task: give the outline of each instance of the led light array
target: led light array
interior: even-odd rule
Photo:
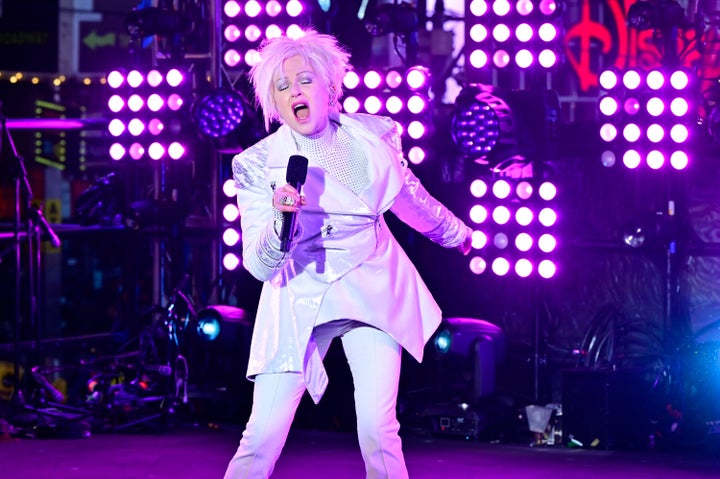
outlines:
[[[472,257],[469,265],[472,272],[479,275],[487,272],[500,276],[516,275],[523,278],[537,276],[548,279],[555,276],[557,268],[555,260],[557,246],[556,229],[558,217],[554,204],[558,191],[552,182],[529,179],[507,179],[503,178],[491,182],[481,179],[474,180],[470,187],[471,194],[479,202],[470,208],[469,216],[472,222],[477,225],[472,237],[472,246],[477,254]]]
[[[478,70],[492,68],[501,70],[513,68],[525,69],[538,68],[547,70],[557,66],[561,53],[561,36],[559,30],[559,22],[560,18],[558,0],[466,0],[466,30],[465,34],[466,56],[466,68]]]
[[[153,160],[179,160],[186,157],[188,150],[188,144],[182,141],[185,132],[191,129],[187,116],[189,106],[192,102],[192,91],[184,73],[174,67],[166,70],[155,69],[145,72],[134,70],[125,73],[118,70],[108,74],[107,79],[111,92],[108,103],[111,118],[108,124],[108,130],[113,140],[108,152],[113,160],[140,160],[149,158]]]
[[[298,0],[271,0],[266,2],[254,0],[244,2],[236,0],[224,1],[222,20],[223,27],[222,40],[222,56],[224,65],[231,69],[238,69],[249,68],[259,61],[258,47],[265,38],[275,38],[284,34],[290,37],[302,36],[302,29],[300,25],[309,22],[309,17],[302,3]]]
[[[429,135],[432,126],[430,114],[429,95],[430,80],[428,69],[419,65],[407,69],[393,68],[384,71],[378,70],[370,70],[363,74],[352,71],[347,73],[343,82],[346,94],[342,102],[343,111],[350,113],[361,112],[390,116],[399,124],[409,161],[416,164],[420,163],[426,158],[426,150],[420,145]]]
[[[237,269],[241,264],[241,257],[240,244],[241,235],[239,225],[239,210],[237,206],[236,191],[235,185],[233,179],[227,179],[222,186],[222,197],[224,201],[222,208],[222,216],[224,223],[222,237],[222,264],[225,269],[229,271]]]
[[[690,75],[683,69],[668,71],[660,69],[644,72],[637,70],[619,71],[612,69],[601,72],[599,78],[600,87],[604,90],[597,103],[601,119],[600,136],[608,148],[600,154],[604,166],[613,166],[619,158],[628,169],[635,169],[644,163],[654,171],[668,164],[678,171],[688,167],[689,159],[687,151],[689,142],[692,138],[691,121],[692,101],[688,98],[692,84]]]

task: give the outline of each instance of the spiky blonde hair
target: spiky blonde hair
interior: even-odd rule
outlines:
[[[266,130],[270,131],[270,125],[273,120],[281,120],[279,113],[272,94],[275,76],[282,71],[283,62],[288,58],[298,55],[303,58],[316,74],[320,76],[329,89],[329,101],[331,105],[337,105],[342,93],[342,84],[345,73],[351,70],[350,55],[346,49],[342,47],[334,36],[319,33],[310,27],[304,31],[304,35],[294,38],[283,36],[264,41],[260,48],[260,55],[261,61],[252,66],[250,73],[250,77],[255,93],[256,102],[263,112]]]

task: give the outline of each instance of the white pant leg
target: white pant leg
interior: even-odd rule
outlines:
[[[407,479],[408,475],[403,455],[396,410],[401,361],[401,347],[387,334],[375,328],[369,327],[357,327],[342,336],[343,345],[353,378],[359,443],[365,464],[367,479]]]
[[[229,463],[224,478],[229,479],[265,479],[270,477],[287,438],[288,433],[299,403],[306,388],[301,373],[278,373],[276,374],[259,374],[255,379],[252,410],[237,451]]]

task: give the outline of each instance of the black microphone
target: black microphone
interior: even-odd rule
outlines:
[[[308,166],[308,159],[300,155],[292,155],[289,159],[286,175],[286,182],[292,186],[300,193],[307,176]],[[289,212],[283,212],[283,222],[280,235],[281,245],[280,250],[288,253],[295,228],[297,213]]]

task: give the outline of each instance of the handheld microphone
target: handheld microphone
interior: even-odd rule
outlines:
[[[292,186],[300,193],[307,176],[308,166],[308,159],[300,155],[292,155],[289,159],[286,175],[286,182]],[[296,212],[283,212],[283,221],[280,236],[281,245],[280,250],[287,253],[290,249],[290,246],[295,229],[297,214]]]

